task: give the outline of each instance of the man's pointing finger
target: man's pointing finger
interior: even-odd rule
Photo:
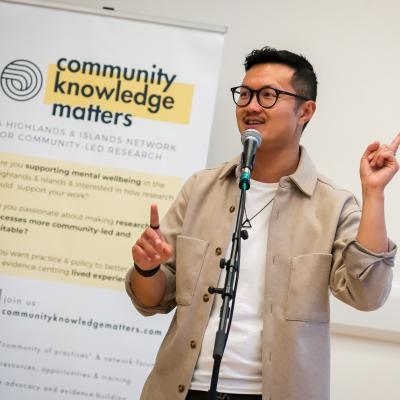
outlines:
[[[158,208],[156,204],[152,204],[150,210],[150,227],[155,230],[158,230],[160,226],[159,219]]]

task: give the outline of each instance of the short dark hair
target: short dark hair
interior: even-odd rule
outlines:
[[[266,46],[260,49],[256,49],[246,56],[244,65],[246,72],[254,65],[268,63],[273,63],[286,65],[294,69],[294,73],[291,82],[297,93],[301,95],[309,98],[315,101],[317,96],[317,78],[312,65],[304,56],[296,54],[286,50],[279,50]]]

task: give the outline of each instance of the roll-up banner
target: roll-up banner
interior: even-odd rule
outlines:
[[[222,52],[224,29],[210,29],[98,13],[2,1],[0,7],[0,183],[0,398],[7,400],[85,399],[136,400],[168,326],[170,316],[146,318],[140,316],[132,306],[124,288],[124,277],[131,264],[131,247],[142,230],[148,226],[150,203],[158,203],[161,214],[165,212],[185,179],[196,170],[205,167]]]

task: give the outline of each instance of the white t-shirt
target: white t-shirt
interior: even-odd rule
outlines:
[[[221,364],[217,390],[221,392],[247,394],[262,394],[262,388],[261,362],[262,343],[264,289],[265,273],[267,254],[267,245],[269,218],[278,183],[264,183],[252,180],[250,189],[246,192],[246,212],[251,224],[252,228],[245,228],[248,232],[249,238],[241,242],[241,253],[240,272],[232,324]],[[213,352],[216,332],[219,324],[219,315],[222,302],[221,296],[216,294],[210,317],[195,370],[190,389],[208,391],[210,386],[213,364]],[[225,280],[225,270],[223,270],[217,287],[223,287]],[[225,258],[229,258],[231,249],[230,245]],[[271,203],[263,209],[269,201]]]

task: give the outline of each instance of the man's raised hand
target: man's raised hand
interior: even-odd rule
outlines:
[[[173,248],[166,241],[161,232],[159,218],[158,209],[156,204],[152,204],[150,210],[150,227],[145,230],[132,248],[132,256],[135,263],[143,270],[150,270],[167,261],[171,256],[173,252]]]
[[[363,189],[383,190],[399,169],[399,164],[395,157],[400,144],[400,132],[389,145],[381,144],[377,141],[370,144],[367,148],[362,157],[360,165],[360,175]]]

